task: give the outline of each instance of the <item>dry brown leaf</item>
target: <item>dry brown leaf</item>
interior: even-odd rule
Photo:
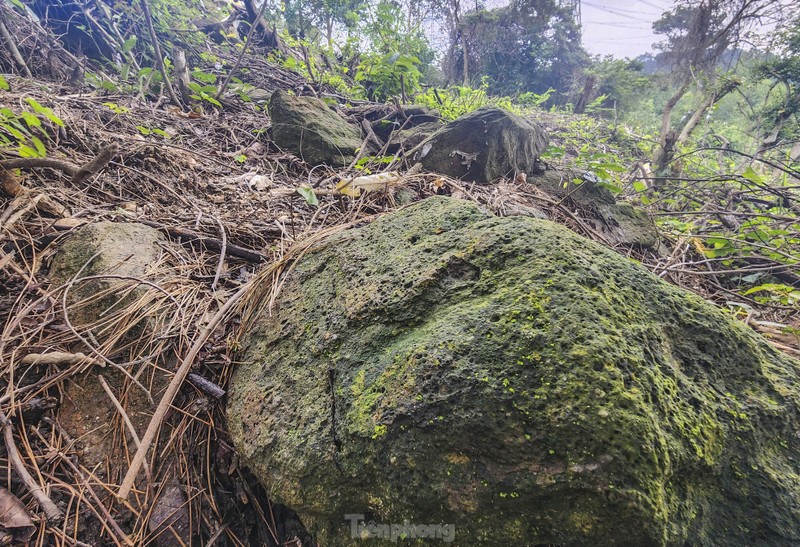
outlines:
[[[18,542],[28,542],[36,530],[35,526],[25,507],[20,500],[9,491],[0,486],[0,526],[14,536],[14,540]]]

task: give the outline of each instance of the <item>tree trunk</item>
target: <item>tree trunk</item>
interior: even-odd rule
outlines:
[[[574,114],[583,114],[588,104],[592,99],[594,92],[594,88],[597,81],[597,77],[591,74],[586,77],[586,79],[583,90],[575,104],[574,109]]]
[[[717,101],[734,90],[740,85],[740,82],[733,80],[725,80],[716,90],[712,90],[705,98],[686,123],[677,138],[676,145],[681,145],[686,142],[703,117]]]
[[[463,69],[462,67],[463,75],[463,85],[468,87],[469,83],[468,52],[468,46],[466,36],[462,30],[461,34],[462,52]]]
[[[689,86],[689,81],[685,81],[681,86],[666,103],[662,115],[662,124],[660,132],[660,142],[655,152],[653,162],[654,167],[653,171],[658,176],[663,176],[666,172],[669,164],[674,154],[674,148],[677,137],[674,130],[671,129],[671,115],[674,109],[677,104],[687,91]]]

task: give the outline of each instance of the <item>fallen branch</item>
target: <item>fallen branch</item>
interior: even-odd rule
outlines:
[[[29,354],[23,357],[20,362],[25,365],[72,365],[88,363],[105,366],[103,362],[88,356],[82,353],[67,353],[58,351],[43,354],[35,353]]]
[[[219,239],[203,236],[189,230],[177,227],[169,227],[155,222],[144,220],[138,222],[157,229],[176,239],[178,239],[191,245],[198,244],[220,253],[224,250],[227,256],[232,256],[246,260],[255,263],[267,262],[267,257],[256,251],[239,246],[230,244]]]
[[[31,494],[36,500],[38,504],[44,512],[48,522],[54,524],[63,520],[63,513],[44,492],[44,488],[36,482],[27,470],[17,447],[14,441],[13,434],[12,424],[4,412],[0,409],[0,425],[2,425],[7,453],[12,466]]]
[[[32,78],[32,74],[24,59],[20,53],[9,31],[4,22],[0,19],[0,35],[6,43],[9,50],[12,56],[22,72],[27,78]]]
[[[100,150],[95,158],[78,169],[73,176],[71,182],[76,185],[82,184],[86,179],[102,170],[118,152],[119,148],[115,143]]]
[[[80,167],[68,161],[52,158],[16,158],[12,159],[0,161],[0,167],[5,169],[24,168],[48,168],[61,171],[70,176],[75,176]]]
[[[95,158],[82,166],[79,166],[69,161],[53,158],[16,158],[0,161],[0,168],[7,170],[17,168],[48,168],[61,171],[72,178],[71,181],[74,184],[79,184],[83,182],[92,175],[103,169],[110,161],[118,151],[117,145],[113,144],[101,149]],[[4,178],[4,190],[6,184]]]
[[[187,380],[193,385],[208,395],[216,399],[221,399],[226,393],[226,391],[216,384],[205,378],[195,373],[189,373],[187,376]]]

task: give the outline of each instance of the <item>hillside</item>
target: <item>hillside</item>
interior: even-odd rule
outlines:
[[[233,48],[207,40],[187,46],[183,62],[172,52],[172,70],[140,58],[139,73],[112,73],[114,64],[76,54],[69,37],[9,3],[0,3],[6,35],[0,50],[0,294],[3,327],[0,356],[3,392],[0,414],[5,443],[0,455],[9,477],[0,490],[0,542],[36,541],[39,545],[312,545],[312,539],[292,509],[273,502],[234,450],[225,415],[229,387],[256,305],[274,304],[296,264],[328,236],[367,225],[437,195],[471,202],[497,217],[543,217],[639,263],[661,279],[700,296],[752,330],[786,356],[800,357],[800,275],[797,270],[798,173],[792,165],[730,153],[725,147],[707,147],[723,166],[736,162],[735,182],[716,185],[713,165],[698,185],[658,186],[662,178],[691,183],[692,176],[657,176],[650,168],[652,137],[612,120],[478,94],[467,94],[468,105],[443,89],[407,96],[405,87],[384,102],[351,97],[333,82],[314,77],[307,47],[272,43],[278,32],[254,17],[256,33]],[[424,167],[417,142],[391,140],[423,119],[435,131],[481,106],[500,106],[550,135],[533,170],[510,173],[486,185]],[[363,139],[344,163],[310,162],[310,155],[278,145],[269,100],[285,96],[318,98]],[[94,259],[108,250],[65,252],[77,233],[100,222],[153,228],[151,246],[128,246],[127,234],[119,237],[112,262],[94,272]],[[118,265],[155,252],[146,269],[121,271]],[[92,246],[114,230],[87,237]],[[117,51],[134,62],[140,50]],[[378,135],[381,121],[398,129]],[[785,178],[781,187],[771,185],[772,175]]]

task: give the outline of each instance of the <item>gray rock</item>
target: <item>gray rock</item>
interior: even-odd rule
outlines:
[[[548,170],[527,178],[527,182],[537,186],[558,200],[568,197],[582,209],[581,218],[597,232],[603,235],[610,244],[655,250],[660,248],[660,239],[655,224],[645,211],[626,203],[618,203],[610,191],[583,177],[580,172],[571,170],[558,171]],[[577,188],[572,181],[576,179],[584,181]]]
[[[77,229],[55,255],[50,266],[49,277],[53,286],[71,283],[67,298],[69,322],[87,339],[100,344],[104,355],[113,356],[121,347],[123,359],[135,354],[139,345],[147,343],[157,325],[146,316],[137,321],[125,318],[127,307],[134,304],[140,317],[148,302],[148,295],[157,292],[147,286],[137,285],[135,279],[156,281],[153,269],[163,251],[160,246],[166,243],[164,237],[155,229],[136,223],[96,222]],[[81,463],[103,478],[110,467],[111,476],[117,476],[128,462],[125,454],[114,441],[112,426],[119,414],[100,384],[97,376],[101,373],[111,388],[118,396],[126,392],[125,403],[131,420],[140,437],[144,432],[156,407],[139,387],[131,387],[125,374],[112,367],[93,367],[83,374],[77,375],[64,385],[63,402],[59,409],[59,424],[74,438],[81,457]],[[166,371],[154,370],[141,375],[156,401],[172,375]],[[80,344],[73,349],[95,357],[84,345]],[[106,275],[122,277],[107,277],[91,278]]]
[[[526,217],[492,218],[467,201],[432,197],[365,226],[329,237],[295,264],[273,311],[265,306],[249,327],[229,394],[228,423],[237,451],[276,501],[291,506],[323,545],[352,545],[351,525],[362,535],[379,528],[360,528],[344,515],[362,515],[378,524],[434,524],[427,531],[455,540],[455,544],[666,545],[794,545],[800,543],[800,363],[776,352],[752,331],[694,295],[663,282],[633,262],[558,225]]]
[[[548,145],[548,138],[544,130],[529,120],[495,107],[482,107],[444,126],[418,146],[415,151],[414,159],[422,162],[426,170],[477,183],[491,183],[502,177],[513,176],[517,172],[533,173],[536,169],[536,161]]]
[[[346,121],[319,99],[311,97],[296,97],[277,89],[270,100],[269,113],[272,123],[272,138],[279,147],[285,148],[312,165],[326,164],[334,166],[345,166],[351,162],[362,143],[361,130]]]

